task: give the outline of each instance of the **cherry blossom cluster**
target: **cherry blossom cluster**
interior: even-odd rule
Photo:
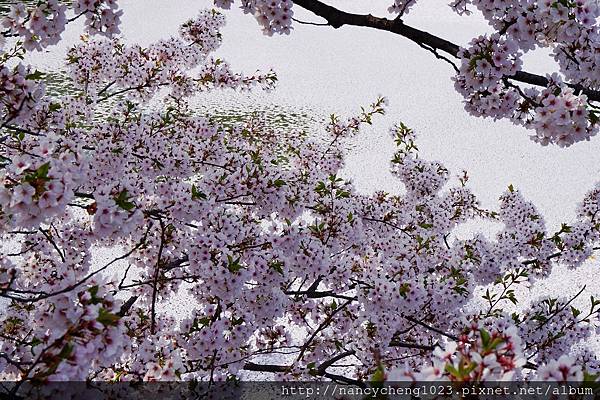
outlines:
[[[198,17],[183,24],[180,30],[181,37],[162,40],[146,48],[138,46],[125,46],[117,40],[108,41],[92,40],[79,44],[70,50],[68,56],[69,73],[74,81],[91,97],[98,101],[121,95],[126,95],[140,99],[149,99],[161,89],[168,86],[173,97],[188,96],[199,90],[205,90],[217,88],[228,88],[248,89],[256,85],[260,85],[265,88],[272,88],[277,80],[273,71],[247,76],[232,72],[228,64],[220,59],[207,59],[207,55],[217,49],[221,42],[219,28],[223,26],[223,16],[215,11],[204,11]],[[192,77],[191,70],[199,66],[199,70]],[[113,60],[106,64],[107,59]]]
[[[571,382],[580,382],[583,378],[583,370],[581,365],[577,364],[575,359],[567,355],[563,354],[558,360],[553,360],[539,368],[537,372],[537,376],[540,381]]]
[[[25,227],[36,226],[49,217],[63,212],[67,204],[73,197],[73,189],[80,178],[80,170],[77,154],[70,154],[65,151],[58,160],[39,159],[43,153],[47,157],[52,151],[52,145],[47,142],[42,142],[32,153],[13,159],[14,163],[8,167],[3,177],[7,183],[0,187],[0,204],[6,216],[10,219],[15,218],[15,220],[7,223]]]
[[[34,79],[35,72],[31,70],[31,68],[19,63],[18,65],[12,68],[4,64],[0,67],[0,116],[2,124],[18,123],[31,116],[37,107],[39,101],[43,95],[45,88]]]
[[[470,47],[459,52],[461,60],[460,72],[455,78],[455,87],[463,96],[469,100],[466,104],[466,109],[471,113],[478,116],[490,116],[497,119],[511,112],[516,108],[519,97],[515,89],[511,88],[505,88],[502,82],[502,77],[513,75],[521,68],[521,54],[514,42],[502,39],[500,35],[494,34],[489,37],[481,36],[471,41]]]
[[[457,0],[450,5],[459,13],[466,13],[468,4],[473,4],[497,31],[496,36],[524,52],[540,47],[553,47],[553,55],[568,82],[593,89],[598,88],[597,63],[598,24],[597,20],[600,10],[596,1],[581,0],[572,2],[560,1],[544,1],[506,2]],[[556,73],[549,77],[547,87],[540,92],[536,89],[522,89],[504,79],[513,75],[520,69],[505,72],[500,70],[496,87],[488,93],[479,91],[468,84],[467,72],[462,68],[456,78],[457,88],[465,97],[467,110],[477,115],[488,116],[495,118],[510,118],[514,121],[536,131],[532,139],[544,145],[552,143],[564,147],[583,140],[588,140],[598,132],[597,108],[589,103],[586,95],[564,83]],[[485,73],[486,64],[473,66],[478,73]],[[508,55],[497,59],[501,62],[509,62],[512,54]],[[463,64],[470,62],[462,51]]]
[[[514,123],[535,131],[531,139],[543,145],[553,144],[564,147],[588,140],[599,131],[600,111],[597,101],[600,85],[600,26],[598,22],[600,7],[596,0],[556,1],[549,0],[539,1],[454,0],[449,4],[458,14],[471,14],[470,6],[475,6],[495,31],[491,34],[475,37],[467,47],[461,48],[455,55],[453,50],[442,49],[459,58],[460,66],[455,68],[457,73],[453,78],[456,90],[463,96],[466,111],[475,116],[503,119],[509,119]],[[256,16],[266,34],[289,33],[292,1],[244,1],[240,2],[243,9]],[[515,83],[518,74],[523,73],[521,55],[537,48],[550,48],[564,81],[555,72],[546,78],[538,77],[536,85],[545,86],[542,91],[530,86]],[[387,11],[402,18],[416,4],[415,0],[395,0]],[[216,6],[228,8],[233,4],[233,0],[215,1]],[[285,28],[280,28],[282,18],[286,21]],[[588,94],[594,92],[593,101],[589,100]]]
[[[245,13],[253,15],[261,27],[264,33],[270,36],[274,34],[289,34],[291,31],[291,26],[293,14],[292,6],[293,4],[292,0],[241,0],[241,8]],[[222,8],[229,9],[234,1],[232,0],[214,0],[215,6]]]
[[[116,0],[75,0],[72,5],[75,15],[84,15],[86,19],[85,23],[86,29],[90,34],[100,34],[110,37],[119,33],[120,16],[124,13],[118,7]]]
[[[516,41],[521,49],[525,51],[531,50],[537,47],[546,47],[551,43],[556,43],[554,50],[554,56],[557,60],[563,73],[571,80],[577,83],[585,82],[593,87],[597,86],[597,72],[591,70],[595,62],[595,53],[598,31],[597,17],[600,16],[600,10],[596,1],[592,0],[564,1],[542,1],[508,2],[457,0],[450,4],[459,13],[465,13],[469,4],[473,4],[483,15],[486,20],[499,32],[503,32],[508,37]]]
[[[105,282],[90,281],[84,288],[75,289],[70,292],[57,295],[50,299],[39,301],[33,311],[24,305],[12,304],[7,311],[8,316],[3,317],[3,339],[2,354],[12,354],[18,352],[19,343],[14,340],[19,336],[12,336],[20,331],[19,325],[31,318],[39,322],[26,327],[32,342],[28,345],[32,351],[21,355],[20,362],[30,365],[30,374],[49,381],[84,380],[88,375],[90,367],[89,361],[93,360],[93,368],[100,368],[110,364],[124,348],[125,343],[122,336],[122,323],[117,314],[119,310],[116,303],[103,287]],[[22,371],[11,358],[0,358],[0,366],[3,371],[3,380],[22,380]]]
[[[120,18],[123,12],[117,9],[116,0],[74,0],[71,7],[75,16],[67,19],[68,7],[59,0],[47,0],[38,2],[34,7],[27,7],[26,3],[18,2],[11,6],[10,12],[1,20],[1,25],[4,30],[0,35],[5,36],[19,36],[23,41],[24,47],[28,50],[39,50],[58,43],[67,23],[85,15],[86,30],[92,34],[100,34],[111,36],[119,33]]]
[[[435,381],[439,380],[465,382],[504,381],[512,379],[514,374],[526,363],[522,350],[521,340],[516,328],[512,326],[503,330],[497,330],[489,331],[478,322],[474,322],[459,336],[458,341],[450,340],[442,347],[436,347],[432,354],[432,364],[418,371],[410,369],[398,369],[389,372],[387,378],[391,380]]]
[[[394,0],[394,3],[388,8],[388,12],[397,14],[401,16],[409,13],[410,9],[416,2],[416,0]]]
[[[524,346],[520,338],[518,330],[514,325],[509,323],[497,329],[491,330],[481,321],[471,323],[467,329],[455,340],[449,340],[442,346],[438,346],[433,350],[431,363],[419,370],[403,367],[387,371],[384,378],[389,381],[409,381],[416,382],[447,381],[455,384],[466,383],[471,385],[484,382],[499,382],[513,380],[516,373],[520,373],[520,369],[528,363],[523,350]],[[566,383],[581,382],[584,378],[584,364],[581,360],[566,354],[562,354],[542,365],[537,366],[535,372],[530,375],[530,379],[536,381]]]
[[[421,159],[413,130],[400,123],[389,130],[397,148],[389,167],[405,188],[404,194],[361,194],[342,174],[348,139],[385,110],[387,100],[380,98],[348,119],[334,115],[321,132],[284,132],[250,120],[225,126],[214,122],[194,108],[190,98],[209,89],[271,89],[276,75],[261,73],[248,77],[233,72],[227,63],[210,57],[219,44],[223,17],[215,11],[206,11],[181,26],[178,37],[163,39],[145,48],[111,39],[84,38],[68,51],[66,61],[74,92],[54,97],[43,90],[45,75],[26,66],[11,69],[3,65],[2,88],[8,95],[2,110],[0,189],[0,231],[2,242],[13,245],[0,253],[0,297],[6,302],[0,315],[0,379],[38,384],[55,380],[140,381],[149,380],[196,380],[210,383],[244,377],[247,370],[278,374],[277,379],[333,379],[341,373],[350,382],[363,382],[379,370],[392,371],[402,367],[428,377],[477,380],[530,378],[539,372],[553,377],[568,363],[558,354],[570,354],[585,373],[598,373],[598,358],[587,341],[597,329],[600,302],[593,298],[585,312],[571,306],[584,290],[569,299],[546,297],[527,303],[519,293],[529,294],[530,282],[546,278],[557,264],[576,269],[591,256],[600,239],[600,188],[590,190],[579,207],[576,219],[549,233],[538,210],[511,186],[500,196],[498,210],[484,210],[469,188],[466,173],[456,181],[441,163]],[[454,231],[462,224],[478,219],[499,223],[497,235],[457,238]],[[498,52],[518,53],[500,39],[483,39],[473,51],[474,65]],[[469,71],[473,84],[491,88],[494,75],[490,68],[486,75]],[[468,321],[460,317],[467,306],[476,308]],[[521,309],[510,316],[502,309],[516,303]]]
[[[206,54],[210,53],[216,50],[221,44],[222,39],[219,30],[225,26],[225,17],[221,14],[214,10],[202,12],[197,18],[189,20],[181,25],[179,33],[183,40],[196,45]]]
[[[598,130],[593,113],[588,110],[586,95],[576,95],[573,89],[565,85],[557,74],[549,77],[548,87],[540,91],[532,88],[524,91],[508,81],[505,77],[514,75],[521,67],[520,54],[515,41],[502,39],[497,33],[488,38],[483,36],[473,40],[470,47],[459,52],[462,62],[459,74],[454,78],[456,89],[466,98],[465,109],[473,115],[500,119],[508,116],[515,122],[534,129],[537,133],[531,138],[544,145],[552,143],[565,147],[577,142],[590,139]]]
[[[55,44],[59,42],[66,23],[66,6],[62,4],[57,0],[42,1],[37,7],[28,9],[25,3],[17,3],[11,6],[10,12],[3,18],[1,23],[3,28],[10,34],[16,34],[23,38],[25,48],[29,50],[35,49],[40,50],[44,47]]]

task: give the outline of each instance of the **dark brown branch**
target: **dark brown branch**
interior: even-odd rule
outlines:
[[[537,327],[538,331],[539,330],[544,326],[550,322],[555,316],[559,314],[563,311],[576,299],[585,291],[586,287],[586,285],[584,285],[576,294],[565,303],[562,307],[558,309]]]
[[[437,345],[426,345],[414,343],[405,342],[393,339],[392,340],[389,345],[391,347],[397,347],[402,348],[415,349],[427,351],[431,351],[434,350]]]
[[[312,299],[329,297],[342,299],[352,301],[357,300],[357,296],[349,296],[335,293],[331,290],[323,291],[308,291],[310,290],[302,291],[293,291],[285,290],[284,294],[292,296],[305,296]]]
[[[316,368],[316,375],[323,376],[333,381],[355,386],[362,387],[367,386],[364,382],[344,376],[327,372],[326,370],[338,361],[346,357],[354,355],[356,351],[350,350],[342,353],[324,362]],[[274,373],[282,373],[289,372],[293,367],[286,365],[258,364],[250,362],[244,365],[243,369],[250,371]]]
[[[325,373],[323,376],[335,382],[356,386],[363,388],[367,386],[364,382],[354,379],[350,378],[340,375],[329,373]]]
[[[317,369],[317,374],[322,375],[326,374],[327,367],[328,368],[332,366],[338,361],[344,358],[351,356],[355,354],[355,350],[350,350],[339,354],[336,356],[322,363]]]
[[[129,311],[135,302],[138,298],[138,296],[132,296],[124,303],[123,303],[118,313],[116,314],[120,317],[122,317],[126,315]]]
[[[366,15],[356,14],[345,12],[324,3],[318,0],[294,0],[295,4],[325,19],[329,25],[336,29],[346,25],[365,27],[392,32],[407,38],[422,47],[425,46],[430,51],[442,51],[455,58],[458,58],[459,46],[447,40],[426,32],[407,25],[399,18],[392,20],[385,18],[376,17],[370,14]],[[530,73],[523,71],[519,71],[514,75],[506,78],[531,85],[547,87],[549,80],[543,76]],[[600,91],[588,89],[580,85],[570,84],[568,85],[587,96],[589,100],[596,101],[600,101]]]
[[[295,18],[292,18],[293,21],[300,24],[318,26],[328,26],[328,24],[326,23],[317,23],[309,21],[305,21],[299,20]]]
[[[458,342],[459,338],[444,331],[437,328],[431,326],[427,324],[422,321],[410,316],[405,316],[403,317],[409,321],[421,326],[426,329],[437,333],[450,339]]]
[[[276,373],[283,373],[289,371],[291,367],[283,365],[265,365],[249,362],[244,365],[243,369],[249,371],[263,372]]]
[[[77,282],[62,289],[51,292],[42,292],[34,290],[29,290],[13,289],[9,287],[0,289],[0,296],[9,299],[19,302],[35,302],[53,297],[54,296],[72,291],[82,285],[96,275],[105,270],[118,261],[126,259],[138,249],[145,244],[146,239],[151,226],[151,224],[146,231],[138,244],[126,253],[113,259],[102,267],[88,274]],[[25,295],[32,295],[29,297],[23,296]]]
[[[301,360],[304,354],[316,336],[330,324],[337,313],[338,313],[355,300],[353,299],[347,301],[335,309],[331,313],[315,330],[308,339],[303,345],[300,350],[300,352],[296,360],[298,361]]]
[[[529,259],[531,260],[526,260],[521,262],[522,265],[527,265],[536,264],[540,262],[540,260],[536,259]],[[561,251],[552,254],[546,257],[546,260],[551,260],[555,258],[559,257],[564,253]],[[596,251],[600,250],[600,247],[593,247],[591,250]]]
[[[166,228],[162,219],[159,220],[161,231],[160,241],[156,264],[154,274],[153,281],[151,309],[151,333],[155,335],[156,319],[156,303],[157,301],[159,288],[158,287],[158,280],[160,272],[162,252],[163,252],[165,241],[165,230]]]

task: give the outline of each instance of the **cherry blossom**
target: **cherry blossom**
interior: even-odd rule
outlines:
[[[250,371],[272,374],[278,379],[334,379],[357,385],[382,372],[388,379],[469,381],[597,378],[598,360],[588,341],[599,329],[600,300],[583,301],[584,287],[574,294],[526,299],[534,283],[544,279],[559,265],[577,269],[594,254],[600,240],[600,187],[593,188],[579,204],[576,219],[549,233],[541,212],[511,185],[499,196],[497,209],[484,209],[470,189],[466,172],[456,178],[442,163],[421,158],[416,134],[402,122],[393,126],[389,132],[397,147],[389,168],[405,189],[402,193],[361,194],[343,174],[348,141],[389,107],[382,96],[349,118],[333,115],[320,132],[280,131],[251,119],[229,125],[216,123],[193,107],[193,96],[209,90],[272,90],[278,78],[273,71],[243,75],[212,53],[219,47],[224,18],[218,11],[209,10],[182,24],[177,35],[143,47],[112,37],[87,36],[68,50],[65,61],[72,93],[54,96],[45,90],[46,73],[20,63],[19,51],[2,53],[0,127],[0,233],[5,244],[0,253],[0,297],[6,302],[0,317],[0,379],[20,382],[9,395],[17,394],[24,382],[39,384],[54,381],[197,381],[210,383],[242,378]],[[512,39],[495,34],[477,38],[462,52],[461,78],[455,81],[472,101],[470,111],[486,113],[492,104],[498,119],[505,108],[517,115],[523,95],[515,87],[504,87],[503,74],[518,72],[523,48]],[[539,103],[521,122],[552,121],[552,129],[538,140],[567,145],[579,139],[571,128],[578,123],[590,135],[583,99],[554,76],[548,88],[526,94]],[[89,33],[111,35],[118,13],[115,2],[83,2],[75,4],[75,11],[90,18]],[[260,18],[263,12],[286,10],[261,20],[275,32],[288,30],[291,2],[247,1],[243,7]],[[488,238],[481,233],[462,239],[454,235],[461,224],[479,220],[497,222],[500,231]],[[29,25],[30,10],[13,7],[11,23]],[[20,51],[51,45],[49,37],[32,47],[24,41]],[[563,18],[553,10],[544,21]]]
[[[543,145],[553,144],[564,147],[588,140],[598,132],[600,88],[599,64],[600,8],[596,0],[560,1],[533,1],[453,0],[449,6],[460,15],[470,15],[474,6],[491,27],[494,33],[477,36],[466,46],[459,47],[447,41],[413,29],[403,30],[404,21],[411,18],[406,15],[418,4],[416,0],[394,0],[388,9],[394,20],[364,15],[349,14],[316,0],[281,1],[241,0],[240,5],[245,12],[253,14],[267,35],[290,32],[294,7],[302,7],[326,19],[328,24],[336,28],[345,24],[372,27],[393,32],[407,37],[433,53],[436,57],[452,64],[456,72],[453,78],[456,90],[463,96],[466,111],[475,116],[497,119],[506,119],[533,131],[531,139]],[[523,72],[522,55],[538,48],[550,48],[558,71],[545,77]],[[230,8],[234,1],[215,1],[216,6]],[[440,54],[440,50],[459,60],[459,65]]]

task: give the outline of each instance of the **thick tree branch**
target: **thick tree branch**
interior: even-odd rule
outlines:
[[[439,329],[429,325],[422,321],[413,317],[409,316],[407,316],[403,317],[409,321],[421,326],[426,329],[437,333],[450,339],[458,342],[459,338],[458,337],[443,331]]]
[[[356,14],[345,12],[324,3],[318,0],[294,0],[295,4],[325,19],[329,25],[336,29],[346,25],[365,27],[387,31],[400,35],[431,51],[439,58],[437,51],[442,51],[455,58],[458,58],[459,46],[447,40],[405,24],[402,20],[397,18],[392,20],[386,18],[376,17],[372,15]],[[512,80],[532,85],[546,87],[548,84],[548,79],[543,76],[530,73],[523,71],[518,71],[515,75],[505,77]],[[577,91],[587,95],[588,99],[594,101],[600,101],[600,91],[588,89],[580,85],[570,84],[568,85]]]
[[[315,372],[319,376],[323,376],[335,382],[362,387],[366,387],[365,382],[354,379],[348,377],[327,372],[327,368],[331,367],[338,361],[344,358],[355,355],[355,351],[350,350],[342,353],[324,362],[317,367]],[[257,364],[252,362],[244,364],[243,370],[272,373],[283,373],[291,371],[294,366],[288,365]]]
[[[138,298],[139,297],[134,295],[130,297],[127,301],[123,303],[118,313],[116,314],[120,317],[124,317],[129,311],[135,302]]]

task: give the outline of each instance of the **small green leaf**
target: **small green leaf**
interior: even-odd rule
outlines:
[[[99,288],[99,287],[100,286],[96,285],[91,287],[87,291],[91,294],[92,298],[95,298],[97,295]]]
[[[44,76],[45,75],[41,72],[37,70],[34,71],[36,72],[31,73],[28,75],[26,77],[27,80],[34,80],[38,81],[42,79]]]
[[[108,311],[103,308],[100,308],[99,313],[97,320],[99,322],[105,326],[112,326],[116,325],[120,318],[119,316]]]
[[[480,333],[482,340],[483,345],[486,347],[487,347],[490,341],[491,337],[489,333],[484,329],[480,329]]]
[[[207,195],[204,193],[198,190],[195,185],[192,185],[191,191],[192,199],[193,200],[205,200],[207,199]]]
[[[54,112],[60,110],[62,107],[62,105],[58,103],[51,103],[49,106],[49,111]]]
[[[135,208],[135,204],[129,201],[130,196],[128,194],[127,190],[122,190],[114,200],[115,200],[116,205],[123,209],[127,211],[131,211]]]
[[[37,177],[40,178],[47,178],[50,166],[50,163],[48,162],[39,167],[36,171]]]
[[[243,267],[240,263],[241,258],[238,258],[234,260],[232,256],[228,255],[227,257],[228,261],[227,268],[230,272],[235,273],[241,270]]]
[[[279,273],[279,274],[284,275],[283,266],[284,265],[283,262],[279,261],[275,261],[270,264],[270,267]]]
[[[371,378],[371,382],[374,383],[381,383],[385,381],[385,373],[384,369],[382,365],[379,365],[378,367],[373,374]]]
[[[277,188],[279,188],[287,184],[284,180],[280,179],[275,179],[277,180],[273,181],[273,185]]]
[[[64,359],[68,358],[71,354],[74,348],[74,346],[67,342],[61,350],[59,354],[58,353],[59,358]]]

